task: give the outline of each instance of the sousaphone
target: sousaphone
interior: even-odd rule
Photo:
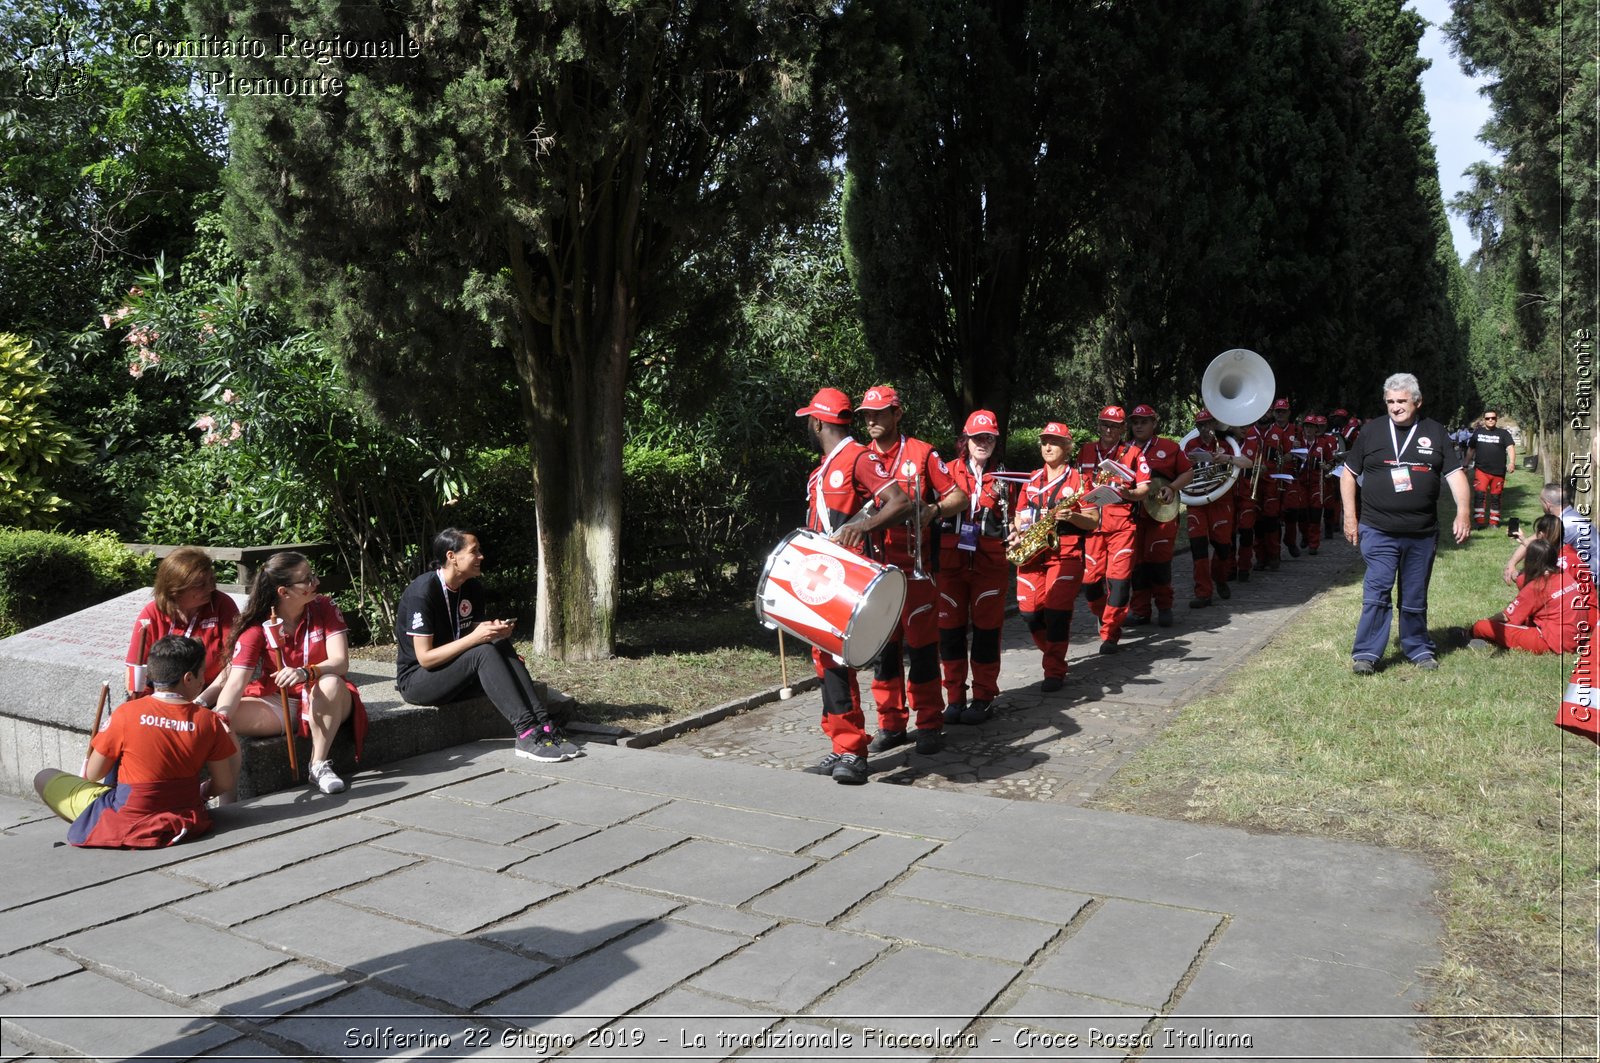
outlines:
[[[1221,425],[1246,426],[1253,424],[1270,409],[1275,396],[1275,375],[1266,360],[1256,352],[1236,347],[1216,356],[1206,368],[1201,381],[1202,403]],[[1187,506],[1205,505],[1217,500],[1233,487],[1241,471],[1233,464],[1217,464],[1209,471],[1192,479],[1180,496]],[[1242,453],[1239,443],[1230,436],[1218,434],[1235,455]],[[1199,435],[1196,428],[1179,445],[1186,448],[1188,442]]]

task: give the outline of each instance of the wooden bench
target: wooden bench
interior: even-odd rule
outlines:
[[[331,594],[344,589],[349,583],[335,567],[337,552],[331,543],[299,543],[240,547],[218,546],[195,546],[214,561],[234,562],[238,567],[238,583],[219,585],[221,590],[242,593],[246,592],[257,568],[275,553],[286,551],[303,553],[318,571],[320,591]],[[178,545],[132,543],[123,543],[125,547],[135,553],[163,559],[182,547]]]

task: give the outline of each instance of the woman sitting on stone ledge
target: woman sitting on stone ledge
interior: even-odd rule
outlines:
[[[222,690],[231,628],[240,613],[231,596],[218,590],[213,560],[200,548],[184,546],[174,551],[159,563],[154,583],[153,600],[143,608],[133,626],[127,661],[129,670],[128,697],[146,696],[154,691],[145,674],[145,656],[156,641],[174,633],[200,641],[206,650],[203,677],[205,688],[195,701],[214,707]]]
[[[284,690],[298,707],[297,734],[311,738],[309,781],[325,794],[342,792],[346,783],[334,772],[328,756],[335,734],[347,718],[353,719],[356,756],[359,761],[366,728],[366,714],[356,687],[346,677],[349,661],[347,627],[341,612],[329,597],[317,594],[318,578],[305,556],[297,552],[285,551],[273,554],[254,576],[246,605],[234,628],[232,665],[216,707],[237,734],[260,737],[284,734],[284,722],[279,692]],[[266,629],[274,610],[281,625],[278,651],[271,651]],[[283,667],[275,667],[280,651]]]

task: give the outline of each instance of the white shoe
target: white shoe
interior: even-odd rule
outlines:
[[[346,789],[346,783],[333,771],[330,761],[325,760],[311,762],[309,769],[309,779],[323,794],[334,794],[342,792]]]

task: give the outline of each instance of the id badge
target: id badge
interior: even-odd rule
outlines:
[[[1390,472],[1394,490],[1396,493],[1412,491],[1413,487],[1411,479],[1411,470],[1409,466],[1401,466],[1397,467],[1391,467]]]
[[[979,527],[977,524],[963,520],[959,526],[957,547],[959,550],[971,552],[978,550]]]

